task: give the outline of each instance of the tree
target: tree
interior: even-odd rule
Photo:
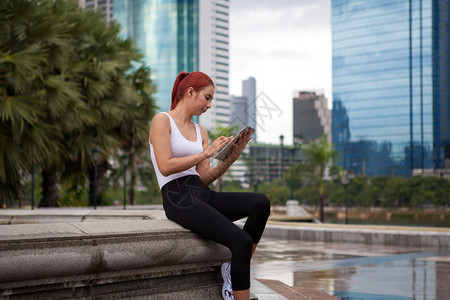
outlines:
[[[383,198],[384,202],[383,204],[387,207],[400,207],[407,203],[409,199],[411,194],[411,190],[406,179],[399,177],[392,177],[386,184],[381,194],[382,199]]]
[[[149,70],[144,67],[136,68],[142,56],[134,47],[132,41],[119,38],[119,25],[115,23],[108,24],[100,14],[79,9],[73,1],[67,0],[5,0],[0,3],[0,27],[2,31],[0,42],[0,198],[13,200],[22,198],[24,176],[29,173],[32,161],[40,168],[42,176],[42,193],[41,206],[57,206],[57,182],[62,180],[72,188],[83,189],[86,173],[91,180],[94,168],[92,150],[98,147],[102,154],[99,164],[99,183],[108,167],[107,158],[130,146],[130,154],[141,151],[147,139],[148,123],[153,113],[152,95],[154,88],[148,78]]]
[[[15,1],[5,0],[0,3],[0,27],[2,31],[0,39],[0,117],[1,125],[0,138],[1,142],[0,149],[0,198],[6,201],[15,201],[23,196],[23,175],[30,170],[32,162],[44,166],[47,170],[51,169],[51,162],[59,161],[59,141],[62,131],[53,123],[48,120],[61,114],[70,103],[77,98],[76,87],[71,83],[66,81],[66,73],[56,74],[58,69],[64,64],[62,57],[68,54],[63,51],[68,42],[65,31],[59,26],[51,26],[64,19],[66,15],[50,15],[44,12],[52,12],[52,6],[50,2],[43,2],[20,0]],[[46,186],[44,180],[43,193],[50,193],[54,190]]]
[[[302,151],[311,165],[315,167],[318,172],[319,176],[319,193],[320,215],[320,221],[324,223],[324,191],[323,178],[325,174],[325,169],[330,166],[330,164],[338,155],[338,150],[334,149],[332,145],[327,142],[326,136],[322,136],[322,138],[318,141],[313,141],[306,145],[302,147]]]

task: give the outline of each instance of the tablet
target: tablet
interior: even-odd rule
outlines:
[[[226,159],[229,155],[233,147],[232,143],[237,143],[241,134],[248,133],[246,132],[250,131],[252,135],[255,131],[255,129],[247,125],[241,129],[238,134],[234,136],[232,140],[223,147],[214,157],[214,158],[222,161]]]

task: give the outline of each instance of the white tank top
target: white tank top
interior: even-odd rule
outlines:
[[[194,123],[196,130],[197,138],[195,142],[190,141],[185,138],[178,129],[175,122],[169,114],[161,112],[169,117],[171,129],[170,142],[171,150],[173,158],[189,156],[203,151],[202,139],[199,127],[197,123]],[[149,140],[151,158],[157,178],[160,189],[167,183],[175,179],[188,175],[200,175],[196,170],[196,165],[184,171],[166,176],[162,175],[157,164],[154,151],[153,145]]]

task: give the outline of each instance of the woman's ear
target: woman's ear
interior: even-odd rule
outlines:
[[[193,96],[195,92],[196,91],[192,88],[194,87],[190,87],[186,90],[186,94],[189,96]]]

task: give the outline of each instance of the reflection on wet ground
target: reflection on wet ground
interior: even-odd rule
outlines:
[[[397,247],[393,246],[353,244],[346,243],[338,244],[332,244],[263,238],[252,260],[252,277],[257,278],[278,280],[290,286],[300,286],[320,289],[341,299],[450,299],[450,249],[440,251],[432,248]]]

